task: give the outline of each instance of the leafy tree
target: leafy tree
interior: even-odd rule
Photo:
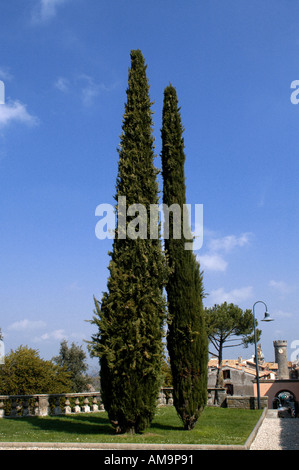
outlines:
[[[102,398],[110,419],[117,432],[141,432],[150,424],[155,412],[158,394],[162,378],[161,374],[163,325],[165,317],[165,301],[163,296],[164,262],[158,224],[156,237],[150,237],[150,204],[158,205],[157,170],[154,165],[154,157],[152,129],[152,114],[148,83],[143,55],[140,50],[132,50],[131,55],[131,67],[129,71],[127,95],[122,130],[116,191],[117,226],[111,256],[107,289],[100,302],[95,299],[95,315],[92,322],[98,326],[98,333],[92,337],[90,348],[93,354],[100,356],[100,370]],[[134,204],[142,204],[146,211],[140,211],[135,229],[140,231],[132,230],[136,221],[132,214],[128,216],[128,208]],[[119,202],[121,197],[125,198],[125,223],[123,209]]]
[[[59,355],[52,359],[58,366],[63,367],[69,372],[72,383],[72,392],[77,393],[81,392],[86,391],[87,386],[88,382],[88,377],[84,374],[87,370],[88,366],[86,362],[86,355],[81,346],[79,346],[74,343],[73,342],[69,348],[66,340],[61,342],[60,348]]]
[[[173,387],[172,375],[171,370],[170,362],[169,358],[164,358],[163,361],[162,366],[163,382],[162,386],[165,387]]]
[[[66,393],[71,391],[72,384],[69,375],[64,368],[57,366],[51,361],[46,361],[40,358],[37,350],[31,349],[26,346],[21,346],[15,351],[11,351],[5,358],[5,364],[0,367],[0,394],[7,395],[20,395],[60,393]]]
[[[165,238],[165,247],[171,273],[166,286],[168,302],[169,319],[167,341],[173,380],[174,394],[174,405],[183,422],[185,429],[193,429],[206,403],[207,395],[207,372],[208,350],[207,336],[204,323],[203,302],[203,280],[199,265],[192,250],[186,249],[185,242],[192,243],[191,227],[187,238],[183,230],[186,213],[184,215],[184,206],[186,202],[186,193],[184,167],[185,160],[183,131],[176,90],[171,84],[164,91],[162,133],[162,172],[164,184],[163,189],[163,203],[170,209],[173,204],[177,204],[180,209],[180,220],[170,211],[169,218],[169,238]],[[181,222],[180,237],[174,234],[175,226]]]
[[[220,305],[216,304],[211,308],[205,308],[205,320],[207,328],[208,336],[210,342],[214,347],[217,353],[210,353],[217,357],[219,366],[217,377],[216,386],[222,385],[222,371],[221,367],[223,358],[223,352],[224,348],[229,348],[242,345],[246,347],[254,342],[254,317],[252,311],[248,309],[244,311],[238,306],[231,303],[224,302]],[[257,340],[259,340],[262,331],[256,328]]]

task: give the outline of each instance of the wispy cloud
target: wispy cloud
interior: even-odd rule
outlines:
[[[33,343],[53,343],[60,342],[65,339],[78,339],[82,340],[84,335],[82,331],[76,332],[69,331],[67,332],[63,329],[59,328],[51,330],[46,322],[42,320],[31,320],[25,317],[24,319],[16,321],[10,324],[6,329],[7,335],[17,337],[18,335],[26,339],[30,338]]]
[[[46,323],[44,321],[38,320],[34,320],[22,319],[24,320],[17,321],[8,326],[7,330],[18,331],[22,331],[26,330],[27,331],[31,331],[39,329],[42,329],[46,327]]]
[[[250,239],[250,235],[249,233],[245,233],[240,236],[230,235],[220,238],[216,239],[212,239],[209,244],[209,247],[211,251],[223,251],[227,253],[232,251],[234,248],[238,247],[242,247],[248,244]]]
[[[84,338],[84,334],[81,332],[70,332],[66,333],[64,329],[54,329],[56,330],[49,331],[33,338],[33,342],[37,343],[48,342],[48,343],[53,342],[60,342],[64,340],[81,340],[81,342]]]
[[[275,318],[279,318],[284,319],[290,318],[294,316],[293,313],[287,311],[279,310],[275,310],[273,313],[273,317]]]
[[[201,268],[205,271],[220,271],[224,272],[226,270],[228,263],[222,256],[216,253],[212,253],[204,255],[198,257],[200,261]]]
[[[269,286],[275,289],[279,294],[284,295],[291,293],[294,289],[294,286],[292,286],[283,281],[270,280],[269,282]]]
[[[47,333],[45,333],[42,335],[38,337],[35,337],[34,340],[35,342],[48,341],[53,341],[51,340],[58,341],[63,341],[61,340],[67,339],[67,335],[65,333],[63,329],[58,329]]]
[[[66,290],[70,292],[82,291],[82,287],[80,286],[78,281],[75,281],[71,283],[66,286]]]
[[[212,291],[208,297],[207,300],[210,305],[219,304],[224,302],[238,304],[245,301],[250,299],[253,294],[253,286],[248,286],[239,288],[229,291],[225,291],[224,287]]]
[[[38,0],[38,2],[33,10],[32,15],[32,21],[35,23],[41,23],[46,22],[50,20],[56,16],[58,8],[64,4],[70,1],[71,0]]]
[[[4,66],[0,66],[0,79],[5,81],[9,81],[13,79],[13,76],[10,71],[8,67]]]
[[[91,106],[93,103],[95,99],[99,94],[101,89],[103,89],[103,84],[99,84],[95,82],[93,78],[87,75],[81,75],[80,79],[82,83],[81,92],[81,96],[82,102],[84,106]]]
[[[203,270],[208,271],[218,271],[223,272],[227,270],[228,262],[225,258],[225,256],[232,252],[235,248],[242,247],[249,244],[252,233],[245,233],[239,236],[234,235],[230,235],[223,237],[218,238],[210,236],[210,238],[207,244],[207,253],[198,256],[199,261]]]
[[[35,116],[30,114],[27,110],[26,105],[17,100],[13,101],[10,101],[0,105],[0,130],[7,126],[13,122],[19,122],[25,124],[29,126],[34,126],[38,124],[38,118]]]
[[[64,93],[68,93],[70,89],[70,82],[67,78],[63,77],[60,77],[55,81],[54,86],[56,88],[60,91]]]
[[[98,81],[88,74],[83,73],[71,79],[63,76],[58,77],[54,83],[54,87],[61,92],[65,94],[70,93],[74,96],[78,97],[83,105],[87,107],[92,106],[97,98],[101,92],[108,92],[114,90],[118,83],[112,83],[109,87],[102,82]]]

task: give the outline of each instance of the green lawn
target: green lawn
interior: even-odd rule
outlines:
[[[0,419],[0,442],[73,442],[90,443],[94,442],[129,443],[186,444],[202,444],[243,445],[253,429],[261,414],[260,410],[247,410],[206,407],[195,428],[191,431],[184,431],[174,407],[158,408],[156,416],[148,430],[140,435],[115,435],[114,431],[110,424],[106,412],[98,413],[73,415],[53,417],[8,418]]]

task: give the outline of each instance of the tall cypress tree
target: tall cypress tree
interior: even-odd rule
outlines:
[[[208,343],[204,324],[203,305],[203,280],[199,265],[192,250],[185,250],[185,243],[190,241],[184,235],[183,226],[184,204],[186,204],[186,193],[184,167],[185,160],[183,130],[177,96],[175,88],[170,85],[164,89],[162,129],[162,172],[164,184],[163,189],[163,202],[169,209],[172,204],[177,204],[181,209],[181,238],[174,237],[174,223],[180,222],[170,213],[169,222],[169,238],[165,238],[165,249],[169,260],[170,274],[166,288],[167,292],[169,319],[167,339],[167,343],[173,379],[174,393],[174,405],[183,422],[185,429],[192,429],[205,405],[207,397],[207,377]],[[191,238],[191,229],[189,225],[189,232]]]
[[[143,55],[140,50],[133,50],[131,54],[131,67],[129,71],[127,95],[119,153],[119,163],[116,190],[117,227],[109,267],[109,275],[107,289],[100,303],[95,299],[95,315],[92,322],[98,326],[98,333],[92,337],[91,348],[94,354],[99,355],[102,397],[106,411],[117,432],[141,432],[150,424],[155,412],[158,394],[161,383],[162,346],[163,328],[165,317],[165,301],[163,296],[164,266],[159,227],[155,239],[150,239],[150,204],[158,204],[157,170],[154,165],[154,150],[152,130],[152,114],[148,83]],[[142,204],[145,209],[135,218],[131,208],[127,216],[128,207],[134,204]]]

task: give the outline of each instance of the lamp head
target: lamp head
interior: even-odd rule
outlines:
[[[269,311],[266,311],[263,319],[261,320],[267,322],[274,321],[273,317],[272,319],[269,313],[267,312]]]

